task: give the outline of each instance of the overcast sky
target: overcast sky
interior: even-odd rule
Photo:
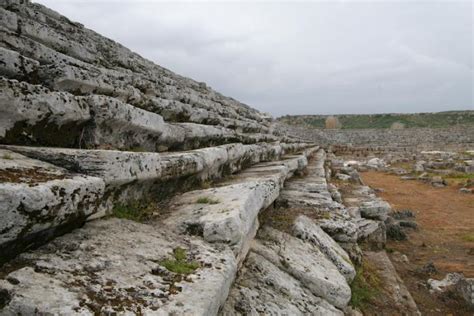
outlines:
[[[37,1],[98,32],[119,42],[149,59],[175,72],[206,83],[218,91],[275,116],[288,114],[377,113],[390,112],[419,112],[461,109],[474,109],[473,50],[473,1],[373,1],[253,2],[179,2],[145,1],[39,0]]]

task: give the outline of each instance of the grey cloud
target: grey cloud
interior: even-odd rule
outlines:
[[[40,2],[119,42],[161,65],[180,74],[205,82],[217,90],[252,106],[275,115],[292,114],[397,112],[432,111],[459,109],[474,109],[473,92],[473,14],[471,1],[378,1],[364,2],[356,1],[280,2],[213,2],[109,1],[101,2],[81,0],[64,1],[42,0]]]

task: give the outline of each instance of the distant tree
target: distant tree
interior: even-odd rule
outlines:
[[[393,129],[403,129],[405,128],[405,124],[404,124],[400,122],[396,122],[392,123],[392,124],[390,128]]]
[[[341,128],[341,124],[338,119],[338,118],[334,116],[330,116],[326,118],[325,123],[325,128],[328,129],[336,129]]]

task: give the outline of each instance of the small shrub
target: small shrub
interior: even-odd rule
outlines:
[[[199,263],[195,261],[191,261],[187,260],[187,256],[186,251],[182,248],[178,247],[173,250],[173,255],[174,259],[166,259],[160,262],[160,265],[164,266],[168,270],[175,273],[180,274],[189,274],[195,271],[199,267]]]
[[[403,230],[401,226],[398,224],[391,224],[386,226],[386,233],[387,239],[395,240],[398,241],[402,241],[407,239],[407,235],[406,234]]]
[[[207,197],[200,197],[196,202],[196,203],[201,204],[216,204],[221,203],[218,200]]]

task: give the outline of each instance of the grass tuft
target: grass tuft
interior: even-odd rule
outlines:
[[[446,176],[446,178],[459,179],[474,179],[474,173],[451,173]]]
[[[136,146],[131,148],[127,151],[133,152],[137,152],[138,153],[143,152],[147,152],[149,151],[145,148],[141,146]]]
[[[200,188],[203,189],[207,189],[211,188],[212,184],[212,181],[208,180],[204,180],[206,181],[202,181],[200,184]]]
[[[461,236],[461,238],[462,240],[468,242],[474,242],[474,233],[468,233]]]
[[[160,265],[164,266],[168,270],[175,273],[180,274],[189,274],[195,271],[199,267],[199,263],[195,261],[191,261],[187,260],[187,256],[186,251],[182,248],[178,247],[173,250],[173,255],[174,259],[166,259],[160,262]]]
[[[216,199],[214,199],[207,197],[201,197],[197,199],[196,203],[201,204],[216,204],[220,203],[220,201]]]
[[[4,153],[2,156],[3,159],[8,160],[13,160],[13,156],[12,158],[11,154],[8,153]]]
[[[141,205],[137,202],[133,202],[135,203],[123,204],[119,203],[115,205],[112,211],[113,215],[118,218],[122,218],[131,220],[139,222],[142,222],[149,218],[153,212],[151,205]]]
[[[380,280],[376,271],[365,259],[362,263],[356,270],[356,275],[354,279],[351,284],[351,290],[352,294],[351,298],[350,305],[356,308],[362,308],[372,301],[379,293],[381,287]]]

